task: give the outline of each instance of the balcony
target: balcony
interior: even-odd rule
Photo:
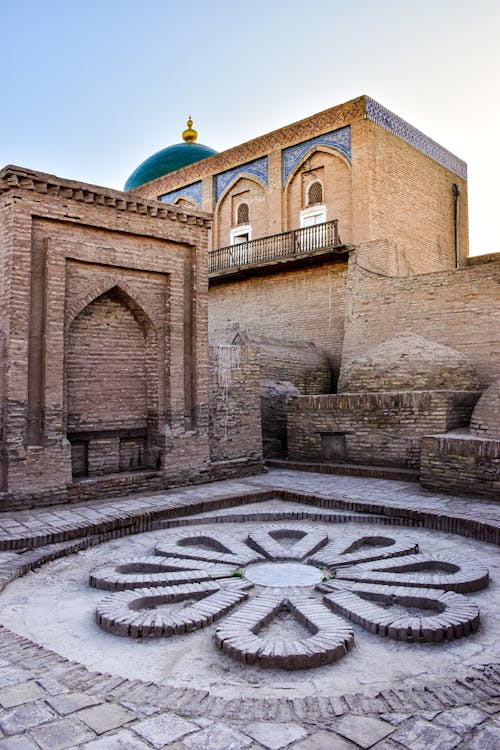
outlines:
[[[338,219],[279,234],[258,238],[254,240],[216,249],[209,252],[209,277],[213,278],[222,276],[238,274],[259,268],[272,266],[285,262],[325,255],[325,253],[333,252],[342,254],[347,252],[347,247],[341,243],[338,230]]]

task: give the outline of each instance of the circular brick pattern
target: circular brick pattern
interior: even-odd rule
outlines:
[[[417,683],[411,684],[409,675],[416,670],[404,670],[404,674],[369,687],[364,678],[359,685],[346,679],[352,670],[351,656],[334,666],[336,678],[309,694],[307,688],[296,698],[288,688],[286,693],[273,693],[273,674],[263,672],[269,690],[238,691],[234,698],[205,685],[180,686],[167,675],[151,674],[145,663],[140,673],[129,672],[128,679],[100,654],[86,668],[79,648],[70,662],[59,653],[60,636],[51,646],[58,655],[38,644],[47,643],[43,636],[44,622],[40,620],[38,629],[31,627],[28,639],[0,626],[1,653],[9,662],[45,678],[53,668],[54,677],[70,690],[87,690],[104,701],[111,700],[153,704],[184,715],[229,721],[258,721],[306,722],[330,729],[340,715],[356,724],[355,716],[379,715],[387,721],[393,711],[398,722],[411,711],[458,712],[461,717],[468,706],[482,705],[489,714],[499,694],[500,670],[485,663],[495,661],[497,652],[491,639],[496,619],[493,590],[480,595],[481,608],[485,613],[484,625],[466,647],[462,668],[443,668],[439,654],[462,653],[460,645],[432,649],[435,667],[425,662],[425,654],[429,649],[420,649],[419,669],[424,669]],[[438,530],[436,538],[444,541],[445,531],[498,545],[497,508],[490,506],[452,501],[447,504],[440,498],[405,496],[404,492],[395,493],[387,502],[381,499],[382,491],[386,492],[388,483],[379,489],[375,482],[363,498],[342,500],[330,499],[330,477],[311,476],[311,486],[326,493],[327,499],[307,497],[309,507],[276,513],[262,505],[255,511],[228,510],[225,520],[239,523],[258,520],[307,519],[339,524],[367,521],[367,517],[355,519],[356,511],[369,512],[368,523],[392,526],[420,526]],[[106,507],[89,520],[76,513],[70,518],[74,508],[63,509],[55,521],[53,513],[41,531],[38,514],[32,520],[38,525],[33,531],[14,528],[4,543],[4,549],[30,548],[3,565],[0,587],[51,560],[74,560],[71,569],[76,573],[86,561],[64,556],[87,549],[94,561],[119,558],[131,540],[124,537],[122,549],[114,545],[111,556],[102,548],[88,549],[114,538],[151,529],[154,516],[161,518],[165,504],[146,497],[145,502],[155,506],[150,513],[141,515],[142,509],[126,508],[126,501],[114,502],[111,510]],[[415,647],[387,643],[386,661],[389,668],[397,652],[406,656],[408,666],[414,661]],[[52,568],[40,571],[36,587],[51,586],[54,576]],[[168,520],[168,525],[176,527],[200,522],[194,516]],[[473,560],[475,555],[474,545],[465,540],[462,560]],[[433,549],[433,533],[426,531],[427,537],[422,538],[422,547],[425,552]],[[495,558],[485,551],[481,558],[495,571]],[[286,490],[286,500],[301,501],[303,494]],[[124,645],[122,639],[116,639],[103,633],[101,637],[116,640],[119,650]],[[205,486],[202,490],[190,488],[189,493],[207,495]],[[365,643],[375,645],[375,636],[368,634]],[[371,661],[363,668],[366,675],[374,668]],[[202,633],[179,639],[189,642]],[[309,477],[304,477],[301,483],[309,489]],[[367,585],[350,581],[349,588]],[[122,662],[127,663],[130,656],[123,651]],[[315,672],[330,675],[329,668]],[[480,545],[476,541],[479,559],[481,553]],[[470,652],[475,647],[479,657]],[[342,682],[339,690],[339,669]],[[421,589],[419,595],[430,593]],[[208,509],[198,507],[194,512]],[[131,643],[131,649],[140,645]]]
[[[451,556],[421,554],[414,539],[383,532],[336,529],[334,534],[292,523],[276,523],[251,527],[242,537],[192,528],[169,532],[166,539],[156,545],[156,554],[93,569],[88,579],[91,586],[115,591],[97,606],[96,621],[104,631],[132,638],[158,638],[187,633],[211,625],[249,598],[249,600],[217,627],[214,643],[226,654],[245,664],[293,670],[316,667],[336,661],[352,649],[355,636],[343,618],[356,622],[369,632],[383,637],[415,643],[438,643],[464,637],[479,629],[479,609],[462,595],[487,587],[490,578],[486,567]],[[265,627],[285,611],[308,631],[292,638],[285,633],[268,636]],[[304,592],[299,587],[316,587]]]

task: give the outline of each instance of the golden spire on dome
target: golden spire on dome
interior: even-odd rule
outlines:
[[[197,141],[198,136],[198,132],[192,128],[193,122],[190,114],[187,123],[187,129],[182,132],[182,137],[185,142],[193,142]]]

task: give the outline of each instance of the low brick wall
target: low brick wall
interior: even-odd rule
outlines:
[[[423,437],[422,442],[420,472],[420,481],[425,488],[459,494],[477,494],[500,499],[500,441],[471,436],[468,431]]]
[[[415,468],[419,467],[421,442],[424,435],[442,433],[469,424],[471,413],[481,393],[468,391],[407,391],[400,392],[303,396],[293,398],[289,404],[288,419],[288,442],[289,456],[294,459]]]

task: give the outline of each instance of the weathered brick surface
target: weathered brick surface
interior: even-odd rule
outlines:
[[[404,331],[412,331],[431,340],[458,350],[474,365],[482,387],[486,387],[500,377],[500,304],[499,284],[500,272],[500,259],[455,271],[427,273],[410,278],[390,278],[365,269],[356,252],[350,258],[346,294],[345,333],[341,360],[347,362],[364,353],[367,349]]]
[[[443,432],[468,424],[472,410],[480,394],[472,391],[430,391],[414,392],[409,391],[396,393],[374,393],[295,397],[289,402],[288,423],[288,447],[291,458],[310,460],[334,460],[341,462],[395,466],[414,468],[419,466],[421,443],[423,435]]]
[[[500,440],[500,379],[488,388],[477,403],[471,418],[471,434],[478,437],[496,440]]]
[[[344,295],[346,272],[346,262],[336,262],[305,270],[284,270],[278,275],[270,275],[209,287],[209,332],[211,343],[230,343],[239,331],[277,341],[282,340],[314,343],[319,352],[328,356],[335,381],[340,367],[344,322]],[[311,350],[310,369],[317,367],[318,351]],[[281,368],[279,380],[294,380]],[[303,378],[304,361],[299,375]]]
[[[260,370],[258,353],[250,347],[244,346],[221,345],[210,347],[209,359],[210,363],[209,421],[210,454],[212,461],[230,461],[234,459],[247,459],[257,464],[262,461],[262,438],[260,404]]]
[[[444,390],[453,391],[478,390],[479,384],[472,364],[460,353],[450,347],[443,346],[410,332],[403,332],[390,339],[370,348],[364,353],[342,366],[341,376],[339,382],[339,391],[355,393],[362,392]]]
[[[2,444],[0,460],[0,500],[1,506],[85,499],[98,495],[144,490],[210,478],[208,394],[209,384],[207,325],[207,245],[210,217],[200,212],[173,210],[155,202],[138,200],[122,193],[7,166],[0,174],[1,287],[0,318],[0,405]],[[221,445],[216,452],[218,460],[245,456],[246,443],[226,454]],[[257,365],[246,383],[245,397],[250,400]],[[256,446],[248,460],[254,469],[261,455]],[[249,431],[257,445],[258,408],[255,429]],[[211,414],[215,435],[219,412]],[[233,476],[241,467],[232,468]]]
[[[276,381],[288,380],[303,394],[319,394],[331,392],[332,380],[329,361],[323,352],[310,342],[295,341],[282,338],[277,338],[240,331],[234,338],[233,343],[250,345],[258,351],[260,364],[261,378]]]
[[[500,440],[482,438],[471,435],[466,430],[461,433],[450,433],[443,435],[430,435],[423,438],[422,443],[420,469],[420,481],[427,489],[465,494],[473,493],[498,499],[500,495]]]

